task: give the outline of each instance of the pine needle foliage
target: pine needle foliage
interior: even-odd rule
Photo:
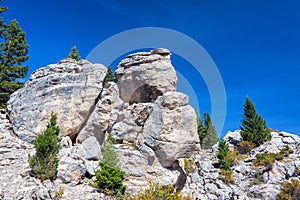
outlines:
[[[49,121],[47,125],[46,129],[43,133],[38,135],[34,141],[34,146],[36,150],[36,154],[32,156],[29,155],[29,163],[30,167],[35,175],[42,180],[49,179],[55,179],[57,170],[58,162],[57,155],[60,148],[61,148],[59,134],[60,129],[59,128],[56,124],[57,118],[56,114],[52,113]]]
[[[75,61],[79,61],[81,57],[80,58],[79,51],[76,46],[73,46],[68,56],[68,58],[71,58],[77,60]]]
[[[126,187],[123,184],[125,177],[125,173],[121,168],[119,164],[119,156],[115,148],[110,139],[108,139],[105,144],[102,151],[102,157],[99,162],[99,167],[100,165],[101,169],[95,171],[96,181],[97,186],[105,193],[109,195],[123,195],[125,191]]]
[[[262,144],[266,141],[271,140],[272,136],[270,130],[267,126],[265,121],[261,116],[257,114],[255,107],[253,103],[249,97],[246,97],[245,103],[244,106],[244,111],[242,123],[242,126],[240,126],[241,130],[241,134],[242,140],[251,142],[258,146]]]

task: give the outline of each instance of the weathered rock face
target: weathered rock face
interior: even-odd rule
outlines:
[[[42,132],[45,128],[47,122],[50,117],[51,112],[57,113],[58,121],[63,137],[69,135],[72,139],[77,133],[88,116],[94,105],[97,97],[100,93],[102,89],[102,82],[106,75],[106,67],[100,64],[92,64],[86,61],[77,62],[72,59],[65,59],[56,64],[49,65],[43,68],[38,69],[31,75],[29,80],[22,89],[15,92],[11,97],[8,103],[8,107],[10,118],[13,124],[14,130],[19,137],[27,141],[32,142],[35,135]]]
[[[146,102],[154,102],[158,96],[161,96],[164,92],[169,91],[176,91],[176,86],[177,80],[176,73],[171,63],[170,58],[170,52],[166,49],[156,49],[149,53],[147,52],[131,54],[121,61],[115,73],[116,75],[116,81],[119,87],[120,91],[120,95],[121,99],[125,102],[133,103]]]

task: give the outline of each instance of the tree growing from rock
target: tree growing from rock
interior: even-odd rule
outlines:
[[[121,170],[119,163],[119,157],[117,152],[113,144],[112,145],[112,140],[110,136],[109,136],[103,148],[102,153],[102,157],[99,162],[99,167],[100,165],[101,169],[95,171],[96,181],[97,186],[101,189],[102,189],[104,193],[111,195],[123,195],[125,191],[126,187],[122,184],[125,178],[125,172]]]
[[[107,83],[114,80],[114,74],[111,67],[109,65],[107,68],[107,74],[104,80],[104,83]]]
[[[58,162],[59,161],[57,157],[58,152],[61,147],[60,142],[59,133],[60,129],[59,128],[56,124],[57,118],[56,114],[52,113],[50,119],[48,123],[45,131],[37,136],[34,141],[34,146],[36,150],[36,154],[32,156],[29,155],[29,163],[30,167],[35,175],[42,180],[49,179],[55,179],[56,177]]]
[[[20,81],[20,79],[25,78],[27,74],[28,68],[27,66],[23,66],[22,64],[29,59],[27,55],[29,46],[26,40],[25,33],[19,26],[18,22],[16,20],[12,20],[9,25],[5,24],[3,19],[1,16],[0,21],[0,108],[6,108],[6,103],[9,99],[10,95],[15,91],[21,88],[25,84]],[[6,11],[8,7],[0,7],[0,14]]]
[[[79,51],[76,46],[73,46],[70,53],[69,52],[68,58],[71,58],[77,60],[75,61],[79,61],[81,57],[80,56]]]
[[[201,148],[203,144],[203,139],[204,139],[206,135],[205,131],[205,127],[202,120],[201,119],[199,114],[197,110],[195,109],[196,114],[197,118],[197,130],[200,142]]]
[[[204,113],[204,122],[205,128],[204,130],[205,136],[202,141],[202,148],[207,149],[213,148],[211,147],[218,142],[218,138],[217,133],[215,127],[212,122],[210,115],[208,113]]]
[[[244,105],[244,111],[242,123],[242,126],[240,126],[241,130],[241,134],[242,140],[251,142],[258,146],[262,144],[266,141],[271,140],[272,136],[270,131],[266,124],[265,120],[259,115],[257,113],[255,107],[253,103],[249,97],[246,97],[246,99]]]

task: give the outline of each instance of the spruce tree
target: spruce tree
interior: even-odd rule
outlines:
[[[199,114],[197,110],[195,109],[196,114],[197,118],[197,130],[200,142],[201,147],[203,144],[203,139],[204,139],[206,134],[205,131],[205,127],[202,120],[201,119]]]
[[[104,83],[107,83],[114,80],[114,74],[111,67],[109,65],[107,68],[107,74],[104,80]]]
[[[10,95],[15,91],[21,88],[25,84],[21,82],[20,83],[20,79],[25,78],[27,74],[28,68],[27,66],[23,66],[22,63],[28,60],[28,56],[27,55],[29,46],[26,41],[25,34],[19,26],[18,22],[15,20],[11,21],[10,26],[3,23],[2,17],[0,21],[1,27],[1,32],[0,30],[1,35],[0,50],[0,108],[6,108],[6,103],[9,99]],[[3,12],[8,8],[4,7],[0,7],[0,12]]]
[[[204,113],[204,119],[205,131],[205,136],[202,143],[202,147],[205,149],[209,149],[213,147],[212,146],[218,142],[217,132],[216,131],[215,127],[212,122],[210,115],[208,113]]]
[[[52,113],[50,119],[48,123],[45,131],[37,136],[34,141],[34,146],[36,150],[36,154],[32,156],[29,156],[29,164],[34,174],[42,180],[49,179],[55,179],[57,170],[58,162],[57,155],[61,147],[60,143],[59,132],[60,130],[58,126],[56,125],[57,117],[56,115]]]
[[[253,103],[249,97],[246,97],[245,103],[244,106],[244,111],[242,123],[242,126],[240,126],[241,130],[241,134],[242,140],[251,142],[258,146],[262,144],[266,141],[271,140],[272,137],[269,129],[266,124],[265,120],[259,115],[257,113],[255,107]]]
[[[111,137],[109,136],[102,150],[102,157],[99,162],[99,167],[100,165],[101,169],[95,171],[96,181],[97,186],[105,193],[111,195],[123,195],[125,191],[126,187],[122,184],[125,178],[125,172],[121,170],[121,168],[119,164],[119,157],[117,152],[113,144],[112,145]]]
[[[73,46],[70,53],[69,52],[68,58],[71,58],[76,60],[77,61],[81,60],[80,59],[79,51],[76,46]]]

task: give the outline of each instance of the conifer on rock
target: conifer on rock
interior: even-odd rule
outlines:
[[[114,80],[114,74],[111,67],[109,65],[107,68],[107,74],[104,80],[104,83],[107,83]]]
[[[58,162],[59,161],[57,157],[58,152],[61,147],[60,142],[59,133],[60,129],[59,128],[56,124],[57,118],[56,114],[52,113],[46,129],[43,133],[38,135],[34,141],[34,146],[36,150],[36,154],[32,156],[29,156],[29,163],[30,167],[35,175],[41,179],[43,180],[48,179],[55,179],[57,170]]]
[[[73,46],[70,53],[69,52],[68,58],[71,58],[77,60],[75,61],[79,61],[81,57],[80,58],[79,51],[76,46]]]
[[[195,109],[196,114],[197,118],[197,130],[200,142],[201,147],[203,144],[203,139],[204,139],[206,135],[205,131],[205,127],[202,120],[201,119],[199,114],[197,110]]]
[[[20,83],[20,79],[25,78],[27,74],[28,68],[27,66],[22,66],[22,63],[28,60],[28,56],[27,56],[29,44],[28,46],[26,39],[25,34],[19,26],[18,22],[16,20],[12,20],[9,25],[5,24],[2,17],[0,19],[0,108],[6,108],[6,103],[9,99],[10,95],[15,91],[21,88],[25,84],[21,82]],[[0,7],[0,13],[7,11],[7,7]]]
[[[242,123],[242,126],[240,126],[241,130],[241,134],[242,140],[251,142],[258,146],[262,144],[266,141],[271,140],[272,136],[270,131],[266,124],[265,120],[259,115],[257,113],[255,107],[253,103],[249,97],[246,97],[246,99],[244,105],[244,111]]]
[[[212,122],[210,115],[208,113],[204,113],[204,123],[205,127],[204,131],[205,133],[205,137],[203,138],[202,147],[202,148],[207,149],[213,148],[211,147],[218,142],[218,138],[217,133],[215,127]]]
[[[112,140],[113,140],[109,134],[109,136],[102,150],[102,157],[99,162],[99,167],[100,165],[101,169],[95,171],[96,181],[97,186],[105,193],[111,195],[123,195],[125,191],[126,187],[122,184],[125,178],[125,173],[121,168],[119,164],[119,156],[113,144],[112,145]]]

